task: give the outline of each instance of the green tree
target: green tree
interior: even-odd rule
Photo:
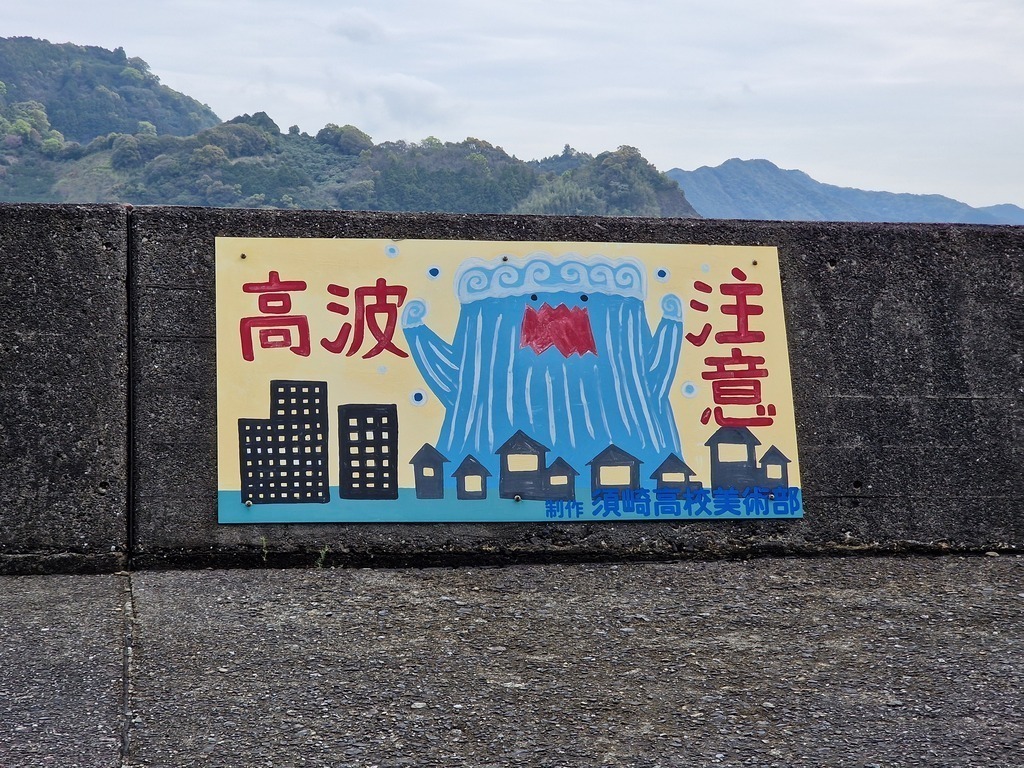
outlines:
[[[122,170],[138,166],[142,164],[142,156],[137,139],[133,136],[129,135],[120,135],[113,141],[111,160],[111,166],[116,169]]]
[[[271,149],[275,140],[274,136],[258,127],[247,123],[225,123],[197,134],[196,141],[204,145],[211,145],[219,147],[224,150],[228,157],[234,158],[260,155]]]
[[[60,138],[54,137],[50,137],[43,140],[40,147],[40,151],[47,156],[54,157],[59,153],[63,146],[63,142]]]
[[[226,123],[229,124],[247,124],[253,126],[273,135],[280,135],[281,132],[279,127],[274,120],[269,117],[266,112],[260,111],[252,115],[246,114],[233,118]]]
[[[40,136],[45,136],[49,134],[51,128],[46,109],[42,104],[36,101],[26,101],[14,104],[12,108],[13,113],[16,119],[23,119],[29,123],[32,129],[36,131]]]
[[[145,79],[144,73],[130,66],[125,66],[120,73],[120,77],[125,81],[134,85],[140,85],[144,83]]]
[[[352,125],[338,126],[330,122],[316,134],[316,140],[322,144],[332,147],[344,155],[357,155],[365,150],[372,149],[374,145],[370,136]]]
[[[222,148],[211,144],[207,144],[193,151],[189,157],[189,165],[194,170],[211,170],[219,168],[229,163],[227,154]]]
[[[535,190],[513,210],[516,214],[566,215],[604,215],[607,211],[607,205],[592,189],[581,186],[567,174],[555,178],[543,186]]]
[[[32,135],[33,129],[30,123],[23,118],[16,118],[12,124],[12,133],[13,133],[22,137],[29,137]]]

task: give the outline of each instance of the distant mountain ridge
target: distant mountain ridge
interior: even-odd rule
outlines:
[[[667,176],[678,183],[697,212],[708,218],[771,220],[949,223],[1008,224],[1024,224],[1024,208],[1009,204],[976,208],[944,196],[860,190],[818,182],[802,171],[782,169],[765,159],[745,160],[733,158],[716,167],[704,166],[692,171],[675,168],[667,172]]]

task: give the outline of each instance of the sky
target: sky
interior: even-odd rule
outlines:
[[[1011,202],[1024,206],[1024,3],[1020,0],[567,0],[379,0],[370,3],[339,0],[139,0],[129,2],[53,0],[5,7],[0,34],[117,48],[144,59],[163,83],[210,106],[223,119],[264,110],[284,129],[294,124],[312,135],[327,123],[356,125],[377,141],[481,138],[524,160],[559,154],[565,144],[592,155],[630,144],[662,171],[717,165],[730,158],[766,158],[782,168],[800,169],[821,182],[872,190],[942,194],[977,206]]]

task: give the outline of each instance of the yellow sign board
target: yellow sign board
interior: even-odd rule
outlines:
[[[220,238],[216,239],[219,522],[603,521],[700,518],[797,517],[803,516],[790,373],[776,248],[658,244],[342,239]]]

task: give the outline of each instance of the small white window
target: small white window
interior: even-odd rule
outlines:
[[[534,454],[509,454],[507,457],[507,465],[510,472],[521,472],[536,471],[538,468],[538,457]]]
[[[629,465],[609,465],[600,467],[599,476],[600,485],[605,487],[624,486],[629,486],[631,479],[631,474]]]
[[[719,460],[723,462],[736,463],[745,462],[749,460],[749,453],[748,448],[745,444],[729,443],[721,443],[718,448],[718,454]]]

